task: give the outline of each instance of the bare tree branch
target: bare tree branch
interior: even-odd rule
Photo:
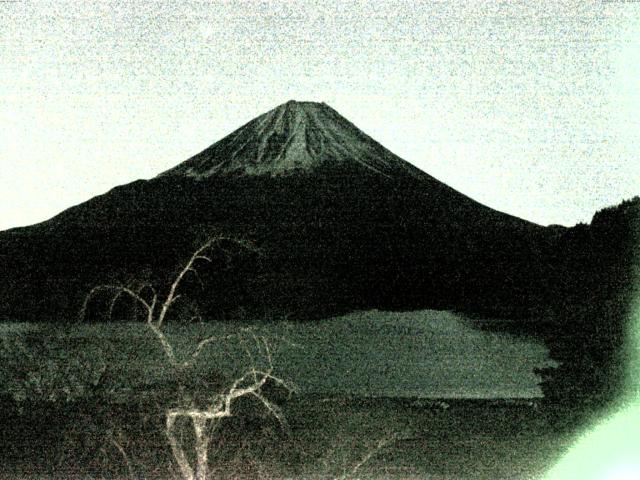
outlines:
[[[109,441],[113,444],[123,458],[125,462],[129,475],[131,479],[136,479],[133,467],[126,452],[122,446],[115,438],[111,432],[108,436]]]
[[[162,327],[167,313],[170,307],[177,299],[181,295],[176,295],[176,291],[180,285],[186,274],[190,271],[195,271],[194,263],[198,260],[204,260],[210,263],[212,262],[211,258],[202,254],[209,248],[226,240],[241,243],[235,240],[222,236],[216,236],[207,241],[195,251],[187,263],[178,274],[171,286],[168,294],[163,304],[156,323],[158,327]]]
[[[190,272],[195,276],[199,283],[202,289],[203,287],[204,289],[204,284],[201,277],[200,276],[196,269],[192,268],[191,268],[187,271]]]
[[[168,360],[172,367],[177,368],[182,367],[182,364],[178,361],[174,351],[173,347],[164,334],[161,329],[156,326],[152,321],[148,321],[148,326],[157,338]]]
[[[196,360],[206,346],[212,343],[219,342],[224,340],[228,340],[235,337],[237,335],[234,334],[223,337],[211,336],[206,338],[198,343],[198,344],[191,354],[190,359],[182,363],[186,367],[191,366]]]
[[[380,439],[374,447],[368,450],[364,457],[357,463],[353,467],[350,472],[343,474],[340,478],[340,480],[345,480],[351,478],[358,478],[356,475],[359,470],[366,464],[376,455],[380,453],[383,449],[392,444],[396,442],[400,437],[397,433],[387,438]]]
[[[268,400],[260,391],[269,379],[273,379],[284,386],[283,381],[273,376],[270,370],[264,371],[251,370],[235,380],[227,392],[216,397],[209,409],[204,410],[196,408],[178,408],[170,409],[166,415],[166,433],[175,459],[185,480],[206,480],[208,470],[208,459],[207,454],[209,439],[207,433],[210,429],[212,422],[217,422],[224,418],[233,416],[233,405],[235,400],[245,396],[255,396],[265,407],[282,425],[286,426],[285,416],[279,407]],[[196,465],[195,470],[188,461],[185,452],[175,436],[174,429],[176,420],[183,417],[190,419],[193,425],[195,435]],[[254,378],[258,380],[246,385],[247,378]]]
[[[117,285],[100,285],[93,288],[85,297],[80,313],[80,319],[84,321],[89,301],[99,292],[104,291],[111,291],[115,293],[115,297],[112,301],[113,304],[121,294],[126,294],[145,307],[148,312],[152,312],[151,306],[139,295],[128,287]],[[112,314],[112,307],[110,307],[109,313]]]
[[[182,296],[177,292],[188,272],[193,273],[202,285],[202,280],[196,269],[196,262],[201,261],[213,263],[212,257],[204,253],[215,245],[225,254],[225,259],[229,264],[232,253],[221,244],[227,240],[253,251],[257,251],[251,244],[226,237],[220,236],[210,239],[196,250],[174,279],[166,296],[160,304],[160,310],[156,318],[156,311],[159,301],[157,291],[148,283],[143,284],[135,291],[130,287],[115,285],[101,285],[93,288],[85,298],[80,314],[84,320],[89,301],[99,292],[105,291],[113,293],[109,305],[109,317],[113,315],[114,307],[121,296],[128,295],[145,308],[147,315],[146,324],[157,339],[170,365],[177,370],[182,370],[192,367],[203,351],[208,345],[225,341],[237,337],[246,353],[251,365],[247,371],[235,380],[225,392],[214,396],[207,408],[189,407],[170,408],[165,413],[166,424],[165,431],[173,456],[184,480],[206,480],[208,469],[208,449],[211,427],[223,418],[232,416],[234,401],[245,396],[253,396],[284,426],[286,425],[284,415],[280,408],[263,395],[262,389],[270,379],[290,391],[294,390],[281,379],[273,375],[272,357],[270,347],[266,339],[258,336],[250,329],[242,329],[240,333],[226,336],[209,336],[199,341],[186,360],[180,361],[173,347],[162,329],[171,306]],[[181,417],[191,421],[195,438],[196,467],[190,464],[182,446],[175,433],[176,423]],[[266,369],[259,369],[254,355],[242,336],[243,333],[249,333],[255,345],[256,355],[264,357],[267,365]],[[124,457],[131,474],[132,469],[125,451],[115,439],[111,438],[112,443]],[[146,288],[150,289],[153,295],[150,302],[143,298],[143,292]],[[202,319],[197,307],[193,306],[197,318]]]
[[[173,455],[173,456],[177,463],[184,480],[194,480],[195,478],[194,471],[189,462],[181,446],[174,435],[174,425],[180,414],[169,411],[166,415],[166,432]]]
[[[124,293],[121,289],[113,297],[113,298],[110,303],[109,312],[109,318],[113,318],[113,313],[114,307],[117,301]]]

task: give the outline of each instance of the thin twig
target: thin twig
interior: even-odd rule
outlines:
[[[135,479],[134,469],[124,449],[118,441],[114,438],[112,433],[109,433],[108,438],[109,440],[115,447],[119,452],[123,458],[128,469],[129,475],[132,479]]]
[[[358,470],[361,468],[383,449],[388,445],[396,441],[397,439],[397,435],[394,435],[390,438],[381,439],[374,448],[370,449],[367,453],[353,468],[350,473],[345,473],[340,479],[345,480],[348,478],[354,478]]]

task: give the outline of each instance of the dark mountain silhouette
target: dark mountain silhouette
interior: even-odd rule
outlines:
[[[562,366],[555,372],[543,371],[545,396],[565,404],[568,396],[601,405],[623,387],[625,341],[634,282],[639,268],[637,252],[640,235],[640,199],[597,213],[590,225],[543,227],[483,206],[395,156],[325,104],[289,102],[257,118],[190,159],[148,181],[140,180],[114,189],[37,225],[0,232],[0,321],[74,322],[87,292],[96,284],[147,281],[162,289],[199,244],[217,233],[250,241],[258,245],[261,255],[247,255],[232,244],[224,245],[232,258],[216,257],[213,265],[200,270],[202,285],[193,278],[183,286],[185,295],[196,299],[206,319],[254,318],[310,320],[358,309],[454,309],[476,315],[509,318],[508,329],[543,339]],[[105,320],[106,305],[98,299],[88,311],[91,318]],[[130,319],[131,304],[117,308],[113,318]],[[189,304],[182,304],[175,315],[188,314]]]
[[[67,210],[44,223],[0,233],[0,319],[62,322],[76,319],[84,296],[95,284],[145,279],[162,288],[199,243],[211,235],[223,234],[253,241],[262,252],[258,258],[238,253],[228,269],[222,261],[203,273],[205,289],[195,282],[184,286],[211,318],[255,317],[311,319],[358,309],[374,308],[387,309],[444,308],[479,314],[523,319],[522,325],[530,329],[558,318],[593,291],[616,260],[615,248],[588,258],[596,226],[543,227],[483,206],[402,160],[324,104],[291,101],[260,116],[192,158],[150,180],[132,182]]]
[[[362,308],[455,308],[495,314],[530,316],[538,313],[547,293],[538,280],[546,267],[539,260],[551,248],[558,234],[556,229],[550,230],[481,205],[400,159],[324,104],[292,101],[260,116],[192,158],[153,179],[127,184],[65,211],[45,223],[0,233],[0,261],[4,279],[0,292],[0,317],[9,320],[63,321],[74,318],[90,286],[107,281],[126,281],[144,276],[162,285],[202,238],[220,233],[254,241],[262,251],[260,258],[235,262],[233,269],[210,274],[208,286],[199,299],[216,318],[232,316],[238,311],[267,316],[285,314],[308,318]]]
[[[597,212],[590,223],[559,230],[556,245],[544,260],[550,267],[545,276],[536,281],[546,283],[549,292],[547,315],[532,321],[510,322],[501,326],[514,333],[540,338],[550,350],[550,356],[559,363],[559,367],[540,370],[543,380],[541,385],[546,401],[554,403],[554,412],[566,427],[571,428],[583,421],[585,416],[599,415],[602,411],[617,404],[621,394],[637,390],[637,379],[630,377],[630,362],[636,361],[634,333],[637,329],[638,288],[640,284],[640,196]]]

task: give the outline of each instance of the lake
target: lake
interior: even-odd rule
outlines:
[[[529,398],[542,396],[534,369],[556,364],[548,358],[548,349],[538,341],[474,327],[476,323],[460,315],[445,311],[424,310],[411,312],[364,311],[314,322],[283,321],[272,323],[250,323],[212,322],[204,324],[171,326],[167,333],[179,354],[186,355],[197,341],[209,335],[225,336],[249,327],[257,335],[268,339],[273,359],[274,373],[295,384],[300,392],[324,395],[350,395],[362,397],[463,398]],[[11,345],[21,343],[10,339],[47,337],[39,347],[29,347],[36,363],[49,364],[48,368],[73,370],[73,364],[83,371],[103,362],[113,364],[127,389],[161,384],[168,375],[165,362],[156,340],[142,324],[113,323],[46,326],[35,324],[2,324],[0,333]],[[258,351],[245,334],[245,342],[226,340],[208,345],[199,359],[199,368],[220,370],[230,376],[237,375],[252,364],[246,348],[259,363],[265,351]],[[7,362],[4,375],[10,375]],[[5,347],[3,355],[12,355]]]

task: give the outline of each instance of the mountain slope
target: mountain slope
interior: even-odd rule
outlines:
[[[356,166],[384,175],[409,175],[419,178],[426,175],[386,149],[365,134],[330,107],[322,103],[290,101],[258,117],[205,150],[162,175],[181,175],[201,179],[221,174],[252,175],[279,175],[313,171],[317,169]]]
[[[485,207],[414,167],[387,150],[324,104],[289,102],[258,117],[194,157],[155,178],[125,185],[70,209],[39,225],[0,233],[0,267],[5,279],[0,287],[0,318],[56,320],[74,317],[88,289],[106,281],[126,282],[143,277],[161,288],[198,243],[210,235],[221,233],[251,240],[262,249],[261,257],[237,261],[232,269],[207,272],[207,289],[188,285],[209,314],[221,319],[246,311],[265,316],[295,314],[305,319],[363,308],[454,308],[505,315],[535,315],[548,292],[543,283],[544,258],[559,233]]]

